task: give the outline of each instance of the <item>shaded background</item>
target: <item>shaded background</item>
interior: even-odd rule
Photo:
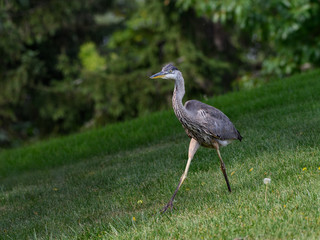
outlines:
[[[279,78],[312,68],[320,66],[320,0],[242,0],[238,1],[178,0],[160,0],[156,1],[140,0],[131,1],[127,0],[48,0],[44,1],[26,0],[0,0],[0,148],[14,147],[22,144],[51,136],[66,134],[132,118],[170,107],[173,82],[164,80],[154,81],[149,79],[150,75],[159,71],[165,63],[174,62],[183,73],[186,81],[186,98],[204,98],[234,90],[256,87],[273,78]]]

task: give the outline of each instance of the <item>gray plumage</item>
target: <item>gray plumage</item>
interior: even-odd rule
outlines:
[[[176,72],[174,93],[173,94],[172,103],[174,111],[177,117],[182,124],[188,136],[197,140],[199,144],[205,147],[213,147],[212,142],[214,141],[219,143],[219,145],[225,146],[234,140],[238,139],[241,141],[242,138],[239,132],[234,126],[227,116],[222,112],[220,110],[196,100],[190,100],[186,102],[184,106],[182,106],[182,99],[185,93],[184,86],[184,80],[180,71],[170,63],[162,69],[162,72]]]
[[[242,137],[228,117],[220,110],[196,100],[189,100],[183,106],[182,101],[185,91],[184,81],[182,74],[174,65],[168,64],[162,68],[162,71],[149,77],[153,79],[157,78],[170,79],[175,80],[175,85],[172,100],[172,104],[175,114],[181,123],[187,134],[191,139],[189,150],[189,155],[187,165],[185,171],[180,180],[176,190],[168,204],[164,207],[163,212],[165,212],[168,208],[173,206],[173,200],[183,182],[186,177],[192,159],[199,146],[202,146],[216,149],[220,160],[221,168],[225,178],[229,191],[231,192],[230,184],[228,180],[224,163],[222,160],[219,149],[220,146],[226,146],[234,140],[242,140]]]
[[[241,140],[242,138],[238,130],[234,126],[227,116],[222,112],[220,110],[196,100],[190,100],[185,103],[185,107],[191,114],[198,124],[197,125],[196,131],[200,133],[200,137],[195,137],[198,142],[203,146],[210,147],[212,141],[219,141],[220,145],[224,145],[224,141]],[[208,138],[205,138],[204,135],[208,135]],[[188,133],[187,134],[191,137]]]

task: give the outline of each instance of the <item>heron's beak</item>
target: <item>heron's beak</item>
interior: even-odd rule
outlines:
[[[152,79],[161,78],[165,76],[167,74],[163,72],[160,72],[155,74],[149,77]]]

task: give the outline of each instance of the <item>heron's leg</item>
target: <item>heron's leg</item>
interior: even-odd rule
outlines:
[[[227,175],[225,165],[223,161],[219,150],[219,146],[218,143],[215,143],[214,146],[217,152],[218,156],[220,160],[220,164],[221,170],[222,171],[227,185],[229,192],[231,192],[231,189]]]
[[[179,189],[183,183],[187,176],[188,171],[190,166],[190,164],[196,152],[200,145],[199,144],[196,140],[192,138],[189,145],[188,158],[188,159],[185,170],[181,177],[179,181],[179,183],[173,195],[167,205],[162,209],[162,213],[164,213],[170,206],[171,210],[173,206],[173,201]]]

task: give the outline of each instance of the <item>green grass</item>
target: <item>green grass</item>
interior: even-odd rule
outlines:
[[[187,179],[176,197],[175,210],[162,215],[157,213],[169,200],[185,167],[189,140],[172,111],[158,113],[128,122],[111,125],[105,128],[39,143],[19,149],[0,152],[0,239],[202,239],[320,239],[320,134],[320,70],[279,81],[275,81],[257,89],[233,93],[211,99],[209,103],[219,108],[229,116],[244,137],[242,142],[236,142],[221,150],[227,169],[233,193],[229,193],[219,166],[219,162],[214,150],[201,148],[197,152],[191,165]],[[267,191],[263,181],[266,176],[272,179]],[[267,192],[267,203],[264,197]]]

